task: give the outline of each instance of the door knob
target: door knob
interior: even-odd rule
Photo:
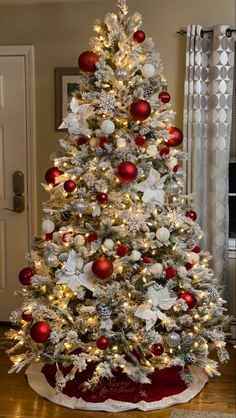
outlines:
[[[13,189],[14,193],[13,202],[14,209],[6,208],[3,209],[15,212],[20,213],[24,212],[25,208],[24,186],[24,176],[23,172],[19,171],[15,171],[13,175]]]

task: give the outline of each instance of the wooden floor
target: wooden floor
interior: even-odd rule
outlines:
[[[163,410],[148,412],[135,411],[119,413],[114,414],[105,412],[88,412],[69,409],[55,405],[37,395],[28,385],[24,373],[7,375],[10,363],[5,355],[1,356],[0,365],[0,418],[82,418],[157,418],[168,418],[174,408],[189,410],[211,411],[229,413],[235,413],[235,350],[231,344],[229,350],[231,359],[229,363],[220,366],[221,377],[217,377],[210,380],[201,393],[188,403],[186,404],[175,406]],[[0,336],[7,329],[2,325],[0,328]]]

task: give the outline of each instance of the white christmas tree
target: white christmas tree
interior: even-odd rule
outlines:
[[[153,41],[141,30],[141,15],[136,13],[129,17],[125,0],[118,0],[119,14],[108,13],[103,22],[97,21],[94,28],[97,34],[90,42],[91,49],[79,55],[78,88],[69,105],[69,111],[61,126],[69,131],[66,137],[60,140],[62,151],[52,155],[54,165],[46,172],[44,188],[51,196],[44,206],[45,218],[42,222],[42,234],[35,239],[28,257],[31,266],[20,271],[19,278],[24,287],[20,292],[24,299],[21,309],[12,313],[11,320],[18,328],[7,332],[13,343],[9,353],[14,364],[11,371],[19,371],[27,364],[38,361],[71,365],[70,380],[79,371],[85,370],[89,361],[97,364],[92,377],[87,383],[87,388],[96,385],[101,377],[111,378],[115,370],[120,369],[136,382],[150,383],[150,374],[156,369],[182,365],[182,376],[186,381],[191,382],[190,370],[184,366],[194,364],[202,368],[211,376],[218,373],[216,362],[207,357],[211,349],[216,347],[220,362],[228,359],[224,338],[223,327],[226,320],[223,304],[213,272],[208,266],[209,255],[198,246],[203,233],[196,222],[197,215],[191,207],[191,196],[184,195],[181,162],[185,157],[179,146],[183,138],[182,132],[172,124],[174,116],[169,103],[170,99],[159,55],[155,50]],[[59,376],[61,390],[69,378]]]

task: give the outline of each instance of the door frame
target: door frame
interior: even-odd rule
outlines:
[[[28,214],[28,246],[29,248],[33,237],[37,232],[37,215],[36,170],[36,122],[35,99],[35,69],[34,46],[30,45],[24,46],[0,46],[0,56],[20,56],[24,58],[25,66],[25,82],[26,104],[26,136],[27,154],[26,158],[27,164],[27,176]]]

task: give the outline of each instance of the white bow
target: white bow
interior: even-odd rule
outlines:
[[[147,293],[148,301],[143,304],[139,306],[135,313],[135,316],[140,318],[146,320],[146,330],[149,331],[155,324],[158,318],[162,320],[165,320],[169,318],[159,309],[166,310],[171,308],[175,302],[177,298],[175,297],[170,297],[167,287],[157,291],[153,287],[149,287]]]
[[[149,172],[149,174],[146,180],[140,183],[139,183],[134,186],[135,190],[139,191],[144,192],[143,195],[142,200],[147,203],[148,202],[154,203],[156,204],[163,205],[164,201],[164,196],[165,192],[163,190],[164,183],[167,177],[167,175],[161,177],[159,172],[152,168],[151,168]]]
[[[76,291],[76,290],[80,284],[93,292],[94,278],[90,266],[91,263],[86,264],[82,272],[83,265],[83,261],[81,257],[77,254],[75,250],[72,249],[69,253],[68,260],[64,263],[64,267],[60,270],[56,270],[56,277],[59,279],[56,284],[66,284],[72,291]]]

